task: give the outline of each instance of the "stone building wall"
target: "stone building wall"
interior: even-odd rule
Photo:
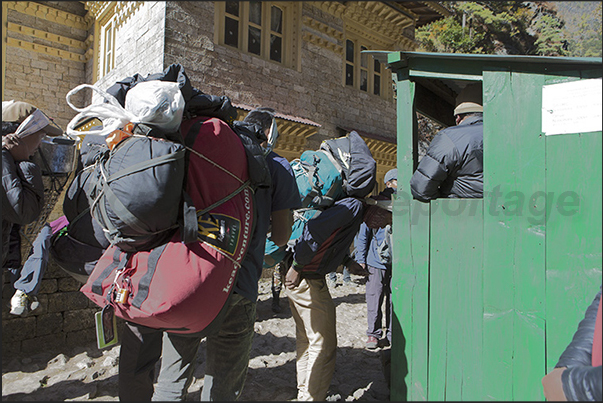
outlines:
[[[168,2],[166,18],[165,64],[178,63],[183,65],[194,86],[206,93],[213,95],[226,95],[234,102],[254,106],[269,106],[284,114],[306,118],[323,125],[315,136],[307,141],[307,149],[317,149],[323,139],[337,137],[337,126],[348,127],[367,132],[379,134],[396,141],[396,112],[394,100],[381,98],[343,85],[343,56],[331,50],[303,40],[303,33],[312,29],[303,22],[317,19],[337,32],[343,32],[342,20],[304,1],[301,11],[301,67],[300,71],[250,55],[214,42],[214,2]],[[342,38],[332,36],[329,40],[343,47]]]
[[[65,101],[65,95],[75,86],[85,82],[86,78],[85,66],[86,40],[89,35],[85,18],[86,12],[81,2],[33,2],[21,1],[19,2],[3,2],[3,6],[7,6],[7,33],[5,85],[3,89],[3,101],[14,99],[29,102],[43,110],[56,120],[63,129],[75,114]]]
[[[144,76],[164,71],[164,53],[165,19],[166,1],[146,1],[144,2],[133,2],[132,8],[122,11],[127,15],[116,31],[115,68],[93,84],[100,89],[105,90],[119,80],[132,76],[137,73]],[[98,102],[96,95],[92,97],[94,102]]]

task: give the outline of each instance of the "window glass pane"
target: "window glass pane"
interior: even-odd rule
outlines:
[[[283,13],[281,9],[277,7],[273,6],[272,5],[271,12],[271,30],[278,33],[282,33],[282,15]]]
[[[354,61],[354,44],[352,41],[348,40],[346,42],[346,60],[353,63]]]
[[[353,86],[354,73],[354,69],[353,65],[347,64],[346,65],[346,85]]]
[[[228,0],[225,4],[225,9],[226,13],[236,16],[239,16],[239,2],[229,1]]]
[[[270,59],[274,61],[281,62],[282,54],[282,38],[278,36],[274,35],[271,35],[270,52]]]
[[[249,19],[249,21],[255,24],[260,25],[261,25],[261,6],[262,6],[261,2],[250,2]]]
[[[376,73],[380,73],[381,71],[381,64],[378,60],[374,59],[374,72]]]
[[[367,71],[365,70],[361,70],[360,75],[360,90],[365,91],[367,91],[368,85],[368,78]]]
[[[369,67],[368,66],[368,58],[367,54],[365,54],[361,53],[361,66],[365,68]],[[363,46],[361,46],[361,51],[363,51],[367,50],[367,48]]]
[[[374,77],[374,95],[380,95],[380,76],[376,75]]]
[[[238,47],[238,42],[239,30],[238,21],[235,20],[228,17],[225,18],[224,38],[225,44],[235,47]]]
[[[261,30],[255,27],[249,26],[248,50],[251,54],[252,53],[259,55],[261,54]]]

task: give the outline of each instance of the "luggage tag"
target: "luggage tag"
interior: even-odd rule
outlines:
[[[95,313],[95,318],[97,342],[97,347],[101,349],[115,345],[118,341],[118,333],[116,315],[115,317],[114,308],[111,304],[107,304],[100,312]]]

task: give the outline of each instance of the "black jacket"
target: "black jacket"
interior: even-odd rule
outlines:
[[[562,376],[562,381],[564,393],[568,401],[602,401],[602,366],[592,367],[592,353],[594,332],[597,313],[601,296],[601,286],[599,291],[591,304],[587,309],[583,320],[579,323],[578,328],[574,335],[572,340],[560,357],[559,361],[555,367],[567,367]]]
[[[477,116],[469,116],[457,126],[453,126],[442,130],[434,137],[425,155],[420,162],[410,181],[411,191],[414,198],[423,201],[427,201],[438,198],[481,198],[483,194],[483,118],[481,114]]]

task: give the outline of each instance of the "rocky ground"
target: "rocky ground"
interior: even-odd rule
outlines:
[[[71,351],[55,351],[28,357],[2,357],[2,401],[117,401],[117,383],[119,345],[101,351],[93,344],[92,346]],[[327,401],[378,401],[389,400],[389,391],[382,365],[382,357],[389,352],[388,346],[368,351],[364,345],[366,337],[366,310],[364,278],[352,275],[353,285],[338,285],[330,290],[336,306],[337,314],[338,346],[336,368]],[[274,314],[271,308],[272,297],[270,289],[270,278],[260,280],[260,293],[257,311],[256,332],[251,353],[248,376],[240,401],[286,401],[296,399],[295,365],[295,325],[284,292],[281,301],[282,313]],[[198,401],[203,384],[204,368],[204,343],[202,343],[198,364],[187,400]]]

